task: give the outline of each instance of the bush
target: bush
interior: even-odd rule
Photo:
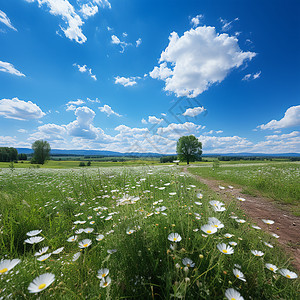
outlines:
[[[84,162],[80,162],[79,165],[80,167],[84,167],[85,165],[85,163]]]

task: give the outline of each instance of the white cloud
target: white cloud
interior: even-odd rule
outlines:
[[[127,78],[125,77],[121,77],[117,76],[116,78],[115,76],[115,84],[120,84],[124,86],[125,87],[132,86],[137,84],[136,80],[141,78],[137,77],[131,77]]]
[[[232,23],[233,23],[240,20],[238,19],[240,18],[235,18],[235,19],[231,21],[227,21],[226,19],[219,18],[221,19],[219,19],[222,25],[222,31],[229,31],[232,27]]]
[[[157,130],[157,134],[161,136],[165,135],[167,138],[172,139],[177,139],[181,136],[186,135],[196,134],[198,130],[202,129],[202,125],[197,125],[191,122],[187,122],[183,123],[172,123],[170,124],[166,127],[159,127]]]
[[[16,69],[11,63],[0,61],[0,71],[5,72],[18,76],[24,76],[25,78],[25,75]]]
[[[70,101],[65,105],[73,105],[71,104],[76,105],[78,106],[81,105],[85,103],[86,102],[80,99],[75,100],[77,101]]]
[[[141,45],[142,41],[142,40],[140,37],[137,41],[136,39],[136,47],[139,47]]]
[[[68,134],[75,137],[79,137],[85,139],[93,139],[97,138],[98,129],[94,127],[92,123],[95,116],[95,112],[89,108],[85,106],[81,107],[78,107],[75,111],[76,120],[66,125],[66,127]]]
[[[115,129],[115,130],[120,132],[124,134],[130,134],[128,135],[137,134],[142,134],[150,132],[148,128],[131,128],[127,126],[122,124],[122,125],[117,126]]]
[[[30,101],[26,102],[26,101],[19,100],[18,98],[14,98],[12,99],[4,99],[0,100],[0,116],[4,116],[6,118],[20,120],[24,120],[37,119],[42,118],[45,114],[38,106]]]
[[[87,67],[87,65],[84,65],[80,66],[79,64],[75,63],[74,62],[73,66],[77,67],[79,71],[79,72],[84,73],[88,73],[92,79],[96,80],[95,81],[97,80],[96,76],[92,74],[92,69]]]
[[[24,129],[20,129],[16,131],[19,131],[17,132],[23,133],[27,133],[28,131]]]
[[[201,14],[198,15],[191,19],[191,23],[193,27],[197,27],[200,23],[200,20],[204,18],[205,17]]]
[[[247,74],[241,79],[244,81],[254,80],[260,77],[261,73],[261,71],[258,71],[258,72],[251,74]]]
[[[142,124],[148,124],[148,122],[143,118],[141,121]]]
[[[180,38],[176,32],[171,33],[168,46],[161,54],[160,61],[160,66],[155,68],[149,75],[153,78],[161,79],[165,81],[165,91],[175,93],[177,97],[184,96],[192,98],[197,96],[209,88],[212,84],[222,82],[231,70],[239,67],[247,60],[251,60],[256,54],[252,52],[244,52],[239,48],[238,39],[225,33],[221,34],[217,33],[214,27],[201,26],[185,32]]]
[[[2,11],[0,9],[0,22],[4,24],[8,27],[14,30],[14,31],[18,31],[17,30],[12,24],[10,20],[6,14]]]
[[[108,105],[105,104],[103,107],[99,107],[99,110],[102,112],[106,113],[108,117],[109,116],[112,115],[117,115],[115,116],[121,117],[121,115],[112,110],[112,108]]]
[[[106,7],[110,9],[111,9],[111,5],[109,1],[107,0],[93,0],[94,3],[104,8]]]
[[[111,43],[116,45],[120,45],[122,49],[120,52],[120,53],[124,53],[126,47],[130,46],[131,45],[133,44],[129,43],[124,42],[126,41],[121,41],[116,35],[112,35],[111,38],[112,39]]]
[[[57,135],[61,135],[59,136],[66,134],[66,130],[65,126],[61,126],[56,124],[45,124],[43,125],[38,127],[38,130],[46,134]]]
[[[284,116],[281,120],[277,121],[278,120],[273,120],[266,124],[263,124],[256,127],[259,128],[263,130],[268,129],[278,129],[291,127],[295,127],[300,125],[300,105],[296,106],[293,106],[287,109]]]
[[[163,120],[164,119],[160,119],[154,116],[148,116],[148,122],[152,124],[160,124]]]
[[[95,100],[93,100],[89,98],[87,98],[87,101],[93,103],[100,103],[100,101],[97,97]]]
[[[194,117],[200,114],[205,111],[205,108],[203,107],[195,107],[193,108],[189,108],[181,115],[185,116]]]
[[[86,3],[88,4],[83,4],[81,7],[80,11],[85,19],[89,19],[88,18],[95,15],[98,11],[98,7],[97,5],[93,5],[90,3]]]

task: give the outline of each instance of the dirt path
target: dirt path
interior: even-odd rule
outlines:
[[[214,191],[218,193],[225,201],[230,201],[234,198],[239,197],[245,198],[247,201],[241,202],[237,200],[240,204],[240,206],[253,221],[265,231],[271,233],[275,233],[281,237],[277,240],[281,245],[283,249],[290,253],[293,259],[292,263],[300,272],[300,218],[292,215],[275,206],[272,199],[259,196],[255,197],[248,195],[241,194],[242,188],[235,184],[233,189],[228,188],[229,185],[220,180],[203,178],[197,175],[194,175],[189,172],[186,166],[183,171],[191,175],[201,182],[205,184]],[[268,225],[263,222],[262,219],[268,219],[276,221],[273,225]],[[224,189],[219,189],[220,185],[226,188]]]

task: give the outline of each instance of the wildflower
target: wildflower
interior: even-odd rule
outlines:
[[[225,297],[229,300],[244,300],[244,299],[240,294],[239,292],[232,288],[230,288],[225,291]]]
[[[195,265],[195,264],[192,260],[188,258],[184,258],[182,261],[183,264],[187,267],[194,267]]]
[[[51,253],[47,254],[41,256],[36,259],[40,261],[45,261],[47,259],[51,256]]]
[[[130,235],[131,234],[135,232],[135,230],[127,229],[126,234]]]
[[[118,251],[116,250],[118,249],[110,249],[106,251],[108,252],[106,253],[112,254]]]
[[[34,256],[39,256],[47,252],[49,248],[50,247],[43,247],[43,248],[34,254]]]
[[[9,271],[13,268],[22,261],[19,259],[8,260],[6,258],[5,260],[1,260],[0,263],[0,275],[3,274],[7,273]]]
[[[241,223],[245,223],[246,221],[247,220],[240,219],[236,219],[235,218],[236,222]]]
[[[58,254],[63,251],[64,247],[61,247],[52,252],[52,254]]]
[[[275,274],[278,269],[275,265],[267,263],[265,265],[268,270],[269,268],[269,270],[274,272]]]
[[[109,216],[105,218],[106,222],[107,220],[111,220],[112,219],[112,215]]]
[[[85,224],[86,222],[87,221],[82,221],[78,220],[73,222],[75,224]]]
[[[236,242],[232,241],[228,243],[232,246],[236,246],[238,244]]]
[[[101,241],[104,237],[104,235],[100,234],[96,236],[96,240],[99,241]]]
[[[85,231],[84,230],[83,228],[82,228],[79,229],[75,231],[76,234],[80,234]]]
[[[219,251],[225,254],[232,254],[234,253],[234,249],[232,247],[228,246],[224,243],[220,243],[222,244],[218,244],[217,247]]]
[[[168,235],[168,240],[174,242],[180,242],[182,238],[181,237],[178,233],[172,233]]]
[[[33,244],[38,243],[44,240],[44,237],[38,236],[34,236],[30,238],[25,240],[24,242],[26,243]]]
[[[274,222],[275,221],[271,220],[262,219],[263,222],[270,225],[274,224]]]
[[[264,242],[265,245],[270,248],[273,248],[274,246],[266,242]]]
[[[214,211],[217,212],[221,212],[226,210],[226,208],[220,205],[216,206],[213,206]]]
[[[176,263],[175,266],[178,270],[180,268],[180,264],[178,263]]]
[[[226,188],[224,187],[219,185],[219,189],[224,190]]]
[[[197,198],[202,199],[203,198],[203,194],[199,193],[196,195]]]
[[[298,275],[297,274],[293,272],[288,270],[289,269],[281,269],[280,268],[279,273],[285,277],[290,279],[294,279],[298,277]]]
[[[206,233],[208,234],[212,234],[216,232],[217,232],[217,228],[212,225],[208,224],[204,224],[206,225],[201,226],[201,230]]]
[[[195,204],[199,206],[203,204],[201,202],[197,202],[196,200]]]
[[[86,233],[90,233],[94,231],[94,229],[92,228],[88,228],[84,229],[84,232]]]
[[[238,269],[233,269],[233,274],[239,279],[245,282],[246,282],[246,280],[243,273]]]
[[[252,254],[256,256],[262,256],[265,254],[261,251],[255,250],[251,250]]]
[[[32,230],[34,231],[30,231],[25,234],[28,236],[32,236],[30,237],[35,236],[41,233],[43,231],[41,230]]]
[[[224,227],[224,223],[223,225],[217,218],[213,217],[209,217],[208,220],[208,224],[213,226],[219,229]]]
[[[272,233],[272,236],[278,239],[280,236],[274,233]]]
[[[108,276],[104,278],[100,281],[100,287],[104,288],[108,286],[111,282],[111,278]]]
[[[217,206],[215,207],[220,206],[224,205],[225,204],[217,200],[213,200],[209,202],[212,206]]]
[[[227,233],[223,235],[225,236],[223,237],[230,238],[234,236],[231,234]]]
[[[45,273],[35,278],[32,283],[31,282],[28,288],[28,289],[30,293],[37,293],[47,288],[50,284],[54,282],[55,278],[55,275],[51,273]]]
[[[234,267],[241,269],[241,266],[238,264],[234,264]]]
[[[89,247],[92,243],[93,242],[89,239],[85,239],[80,242],[79,243],[79,247],[83,249],[84,248],[85,248]]]
[[[101,268],[103,269],[98,270],[98,275],[96,276],[100,279],[103,279],[105,277],[109,274],[109,269],[105,268]]]
[[[70,237],[66,240],[69,242],[73,242],[77,240],[78,236],[76,235]]]
[[[252,228],[259,230],[261,230],[261,227],[254,225],[252,225]]]
[[[242,202],[246,201],[246,199],[241,197],[237,197],[236,199]]]
[[[74,254],[72,260],[74,263],[77,259],[78,261],[79,256],[80,258],[81,252],[78,252]]]

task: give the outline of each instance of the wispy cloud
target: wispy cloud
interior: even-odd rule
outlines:
[[[1,22],[11,29],[13,29],[14,31],[18,31],[17,30],[12,24],[10,20],[6,14],[4,12],[0,10],[0,22]]]
[[[96,75],[93,75],[92,73],[92,69],[87,67],[87,65],[84,65],[80,66],[79,64],[75,63],[74,62],[73,66],[77,67],[79,71],[79,72],[84,73],[88,73],[92,79],[96,80],[95,81],[97,80]]]
[[[226,19],[219,18],[221,19],[219,19],[222,25],[222,31],[228,31],[232,28],[232,24],[237,21],[239,21],[239,18],[235,18],[235,19],[231,21],[227,21]]]
[[[0,71],[5,72],[18,76],[24,76],[25,78],[25,75],[21,72],[16,69],[11,63],[0,61]]]
[[[247,81],[254,80],[259,78],[261,74],[261,71],[258,71],[258,72],[250,74],[246,74],[242,79],[243,81]]]
[[[107,116],[114,115],[118,116],[116,117],[121,117],[121,115],[112,110],[112,108],[108,105],[105,104],[103,107],[99,107],[99,110],[102,112],[106,113]]]

